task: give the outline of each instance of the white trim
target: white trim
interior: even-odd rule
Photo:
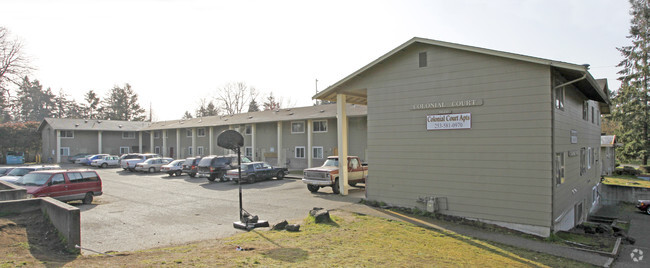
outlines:
[[[312,126],[313,133],[327,133],[328,131],[328,120],[315,120],[313,121],[312,122]],[[324,130],[316,130],[315,127],[317,122],[324,122]]]
[[[161,147],[159,146],[155,146],[154,148],[154,152],[155,154],[159,154],[160,156],[161,152]]]
[[[193,133],[192,129],[190,128],[188,129],[186,129],[186,137],[191,138]]]
[[[312,157],[315,159],[324,159],[324,148],[321,146],[313,146],[312,149]],[[320,158],[319,155],[315,153],[314,149],[320,149]]]
[[[126,154],[130,153],[130,147],[126,146],[121,146],[120,149],[120,154]],[[124,149],[126,149],[126,152],[121,151]]]
[[[202,156],[204,155],[204,151],[205,151],[203,146],[197,146],[196,149],[197,156]]]
[[[70,147],[60,147],[60,155],[63,156],[70,156]],[[67,151],[67,153],[63,153],[66,151]]]
[[[246,146],[244,151],[244,156],[249,157],[247,158],[252,159],[252,154],[253,150],[251,146]],[[248,153],[249,151],[250,149],[250,154]]]
[[[188,156],[194,156],[193,151],[193,150],[192,146],[188,146],[187,149],[188,149],[187,153],[188,151]]]
[[[206,128],[197,128],[197,137],[204,137],[206,136],[205,129]],[[201,129],[203,133],[201,136]]]
[[[74,139],[74,131],[72,130],[60,130],[61,135],[61,139]],[[70,137],[62,135],[67,132],[67,133],[71,133],[71,136]]]
[[[291,134],[300,134],[305,133],[305,121],[292,121],[290,126],[291,130]],[[302,125],[302,131],[300,132],[294,132],[294,123],[301,123]]]
[[[249,125],[245,125],[244,130],[244,134],[247,135],[252,135],[252,125],[248,124]]]
[[[300,159],[304,159],[306,154],[305,147],[306,146],[296,146],[295,149],[294,154],[294,158]],[[302,151],[302,157],[298,156],[298,152],[300,148]]]

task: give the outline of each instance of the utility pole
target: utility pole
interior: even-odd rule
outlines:
[[[315,92],[317,95],[318,91],[318,79],[315,79]],[[316,101],[315,99],[315,105],[318,105],[319,104],[317,99]]]

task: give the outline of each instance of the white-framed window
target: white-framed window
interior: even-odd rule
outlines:
[[[595,111],[594,107],[591,107],[591,123],[594,124],[595,122]]]
[[[204,155],[204,147],[202,146],[197,146],[197,155],[200,156]]]
[[[317,121],[313,121],[313,127],[312,129],[314,133],[322,133],[327,132],[327,120],[315,120]]]
[[[315,159],[323,159],[323,147],[321,146],[315,146],[313,147],[312,148],[312,157]]]
[[[563,110],[564,110],[564,104],[565,94],[564,87],[560,87],[555,89],[555,105],[556,109]]]
[[[200,137],[205,137],[205,128],[197,128],[197,136]]]
[[[135,132],[131,131],[126,131],[128,132],[122,132],[122,139],[135,139]]]
[[[192,133],[192,129],[187,129],[186,132],[186,137],[192,137],[193,131]]]
[[[70,148],[68,147],[61,147],[60,150],[60,155],[63,156],[69,156],[70,154]]]
[[[587,153],[586,152],[586,148],[582,147],[580,150],[580,175],[582,175],[586,173],[586,164],[587,156],[586,158]]]
[[[250,125],[245,125],[245,135],[252,135],[252,126]]]
[[[253,153],[252,147],[245,147],[244,154],[244,155],[250,159],[252,159],[252,153],[253,155],[252,151]]]
[[[193,156],[194,154],[193,155],[193,150],[192,146],[189,146],[188,149],[188,154],[189,156]]]
[[[303,133],[305,132],[305,122],[303,121],[293,121],[295,122],[291,122],[291,132],[292,134]]]
[[[564,152],[559,152],[561,153],[556,153],[555,161],[556,169],[555,179],[557,185],[563,184],[565,181],[565,174],[564,176],[565,170],[565,161]]]
[[[587,152],[587,161],[586,159],[587,165],[587,169],[591,169],[591,168],[593,164],[593,151],[591,147],[588,147]]]
[[[154,139],[159,139],[160,137],[161,131],[154,131]]]
[[[161,154],[161,150],[160,146],[155,146],[154,151],[155,154]]]
[[[295,149],[295,158],[305,158],[305,147],[303,146],[296,146]]]
[[[588,100],[584,100],[586,101],[583,101],[582,112],[583,120],[588,120],[588,112],[589,104]]]
[[[60,133],[60,137],[66,139],[70,139],[74,138],[74,131],[70,130],[61,130]]]
[[[121,148],[120,146],[120,154],[126,154],[130,153],[130,148],[126,146],[122,146]]]

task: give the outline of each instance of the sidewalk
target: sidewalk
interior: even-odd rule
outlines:
[[[583,251],[560,245],[528,239],[514,235],[495,233],[480,229],[446,222],[432,219],[426,221],[414,218],[410,216],[395,212],[371,207],[361,204],[351,204],[341,209],[348,211],[404,221],[424,227],[436,229],[445,232],[449,232],[465,236],[499,243],[543,253],[575,260],[586,263],[602,267],[610,267],[615,258],[608,257],[594,253]]]

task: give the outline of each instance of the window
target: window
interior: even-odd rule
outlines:
[[[327,132],[327,120],[319,120],[313,122],[313,132]]]
[[[158,131],[154,131],[154,139],[159,139],[160,137],[160,133],[162,132]]]
[[[193,131],[192,133],[192,129],[187,129],[186,132],[186,137],[192,137]]]
[[[586,159],[587,165],[587,169],[591,169],[591,167],[593,163],[593,152],[591,147],[588,147],[587,152],[587,161]]]
[[[160,150],[161,152],[160,147],[161,146],[155,146],[154,151],[155,154],[160,154]]]
[[[358,169],[359,167],[359,163],[357,158],[352,158],[349,163],[349,167],[352,169]]]
[[[595,114],[594,107],[591,107],[591,122],[592,124],[595,123]]]
[[[419,67],[426,67],[427,65],[427,52],[420,52],[418,56],[419,56]]]
[[[125,139],[135,139],[135,132],[131,132],[133,131],[129,132],[122,132],[122,138]]]
[[[63,184],[65,183],[65,180],[63,174],[55,174],[52,178],[51,183],[52,181],[52,185]]]
[[[60,150],[60,155],[63,156],[69,156],[70,154],[70,148],[68,147],[61,147]]]
[[[556,109],[564,110],[564,87],[560,87],[555,89],[555,103]]]
[[[197,136],[200,137],[205,137],[205,128],[198,128],[197,131]]]
[[[74,131],[68,130],[61,130],[60,133],[60,137],[63,138],[74,138]]]
[[[252,135],[252,126],[250,125],[246,125],[245,128],[245,135]]]
[[[585,172],[586,174],[586,147],[585,149],[584,147],[580,149],[580,175],[583,175]]]
[[[305,147],[303,146],[299,146],[295,147],[295,158],[305,158]]]
[[[557,186],[558,185],[563,184],[565,180],[564,171],[565,167],[564,152],[560,152],[562,153],[556,153],[555,161],[556,171],[555,178]]]
[[[200,156],[204,155],[204,147],[200,146],[197,146],[197,155]]]
[[[312,148],[312,157],[316,159],[322,159],[323,157],[323,147],[316,147],[316,146]]]
[[[582,113],[583,120],[588,120],[588,109],[589,105],[587,100],[585,100],[584,102],[583,100]]]
[[[253,153],[252,147],[245,147],[245,150],[244,155],[247,157],[252,159],[252,153],[253,155],[252,151]]]
[[[92,172],[71,172],[67,173],[68,178],[71,183],[76,183],[92,181],[98,181],[98,175],[94,172],[90,171]]]
[[[192,148],[193,150],[192,146],[189,146],[188,149],[188,154],[189,156],[193,156],[193,152]]]
[[[130,150],[129,151],[129,147],[120,147],[120,154],[128,154]]]
[[[297,133],[304,133],[305,131],[305,123],[303,122],[292,122],[291,125],[291,132],[292,134]]]

